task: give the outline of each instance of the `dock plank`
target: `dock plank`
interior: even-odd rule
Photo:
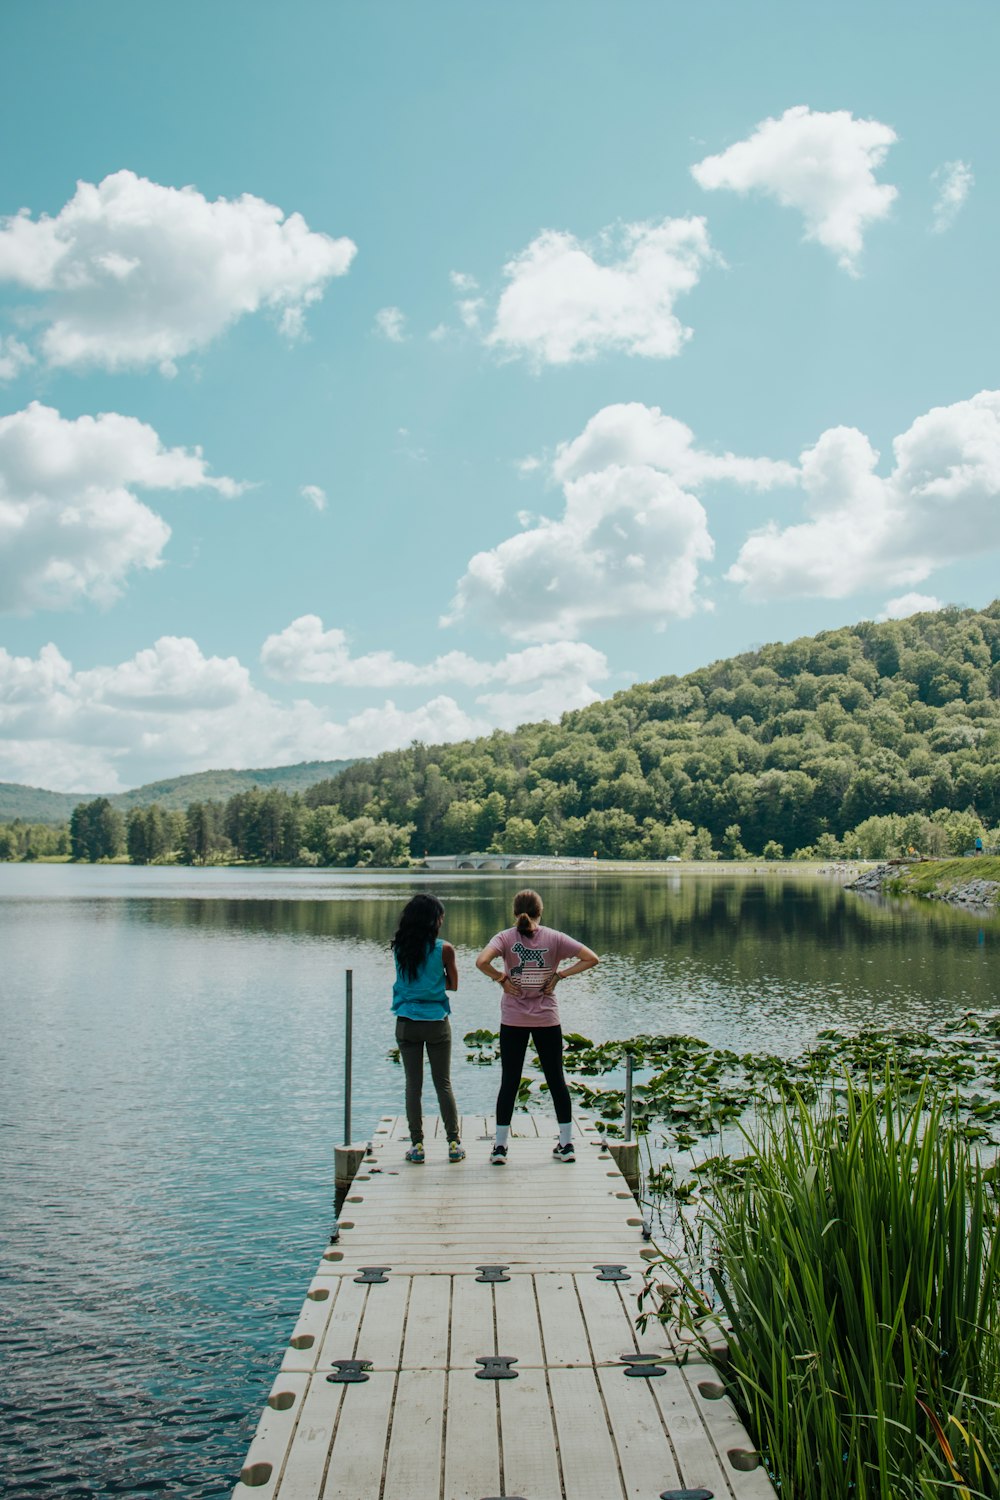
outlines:
[[[382,1500],[414,1500],[439,1496],[441,1483],[445,1383],[447,1374],[441,1370],[400,1371],[394,1402]]]
[[[522,1370],[517,1380],[499,1383],[500,1432],[502,1445],[503,1488],[496,1493],[549,1500],[562,1500],[566,1493],[562,1484],[557,1445],[546,1376],[542,1368]]]
[[[595,1371],[591,1369],[549,1369],[548,1376],[558,1438],[566,1494],[576,1500],[622,1500],[624,1493],[616,1449],[609,1429],[605,1410]]]
[[[281,1493],[281,1500],[352,1500],[376,1496],[380,1494],[389,1424],[395,1395],[396,1375],[382,1371],[365,1383],[341,1388],[345,1393],[342,1417],[331,1452],[322,1490],[299,1495]]]
[[[498,1402],[496,1383],[476,1379],[471,1370],[459,1369],[449,1374],[447,1387],[444,1476],[444,1495],[447,1500],[481,1500],[485,1496],[498,1496],[502,1494],[499,1449]]]

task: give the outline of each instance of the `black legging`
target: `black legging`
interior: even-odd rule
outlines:
[[[571,1099],[562,1068],[563,1038],[561,1026],[518,1026],[501,1024],[499,1037],[502,1078],[496,1105],[496,1121],[499,1126],[510,1126],[523,1070],[529,1037],[534,1041],[559,1124],[568,1124],[572,1118]]]

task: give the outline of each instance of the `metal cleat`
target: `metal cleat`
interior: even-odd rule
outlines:
[[[488,1356],[477,1358],[476,1362],[484,1366],[483,1370],[475,1372],[475,1378],[489,1380],[513,1379],[518,1377],[518,1373],[509,1367],[517,1362],[517,1358],[508,1356]]]
[[[334,1372],[326,1376],[326,1380],[330,1383],[360,1383],[366,1381],[370,1378],[367,1371],[371,1369],[371,1362],[366,1360],[347,1359],[333,1361]]]
[[[369,1266],[357,1268],[363,1273],[353,1279],[356,1283],[365,1284],[378,1284],[387,1283],[388,1277],[384,1273],[391,1271],[391,1266]]]
[[[479,1283],[497,1283],[510,1281],[510,1277],[503,1274],[509,1267],[502,1265],[483,1265],[475,1267],[481,1274],[474,1279]]]
[[[648,1378],[663,1376],[667,1373],[665,1367],[659,1363],[661,1356],[657,1354],[634,1352],[620,1356],[625,1366],[624,1373],[627,1377]]]
[[[596,1279],[600,1281],[611,1282],[617,1282],[631,1279],[631,1274],[626,1272],[623,1264],[600,1264],[593,1267],[601,1273]]]

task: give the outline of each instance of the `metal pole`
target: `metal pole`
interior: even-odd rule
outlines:
[[[625,1113],[625,1139],[628,1143],[632,1138],[633,1086],[633,1055],[630,1050],[626,1055]]]
[[[352,1060],[353,998],[353,971],[349,969],[346,972],[345,1067],[344,1146],[351,1144],[351,1106]]]

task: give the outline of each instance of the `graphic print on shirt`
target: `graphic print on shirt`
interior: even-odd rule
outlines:
[[[517,978],[528,965],[537,970],[545,970],[545,958],[548,952],[548,948],[530,948],[518,941],[512,947],[511,952],[520,957],[521,962],[509,970],[509,978]]]

